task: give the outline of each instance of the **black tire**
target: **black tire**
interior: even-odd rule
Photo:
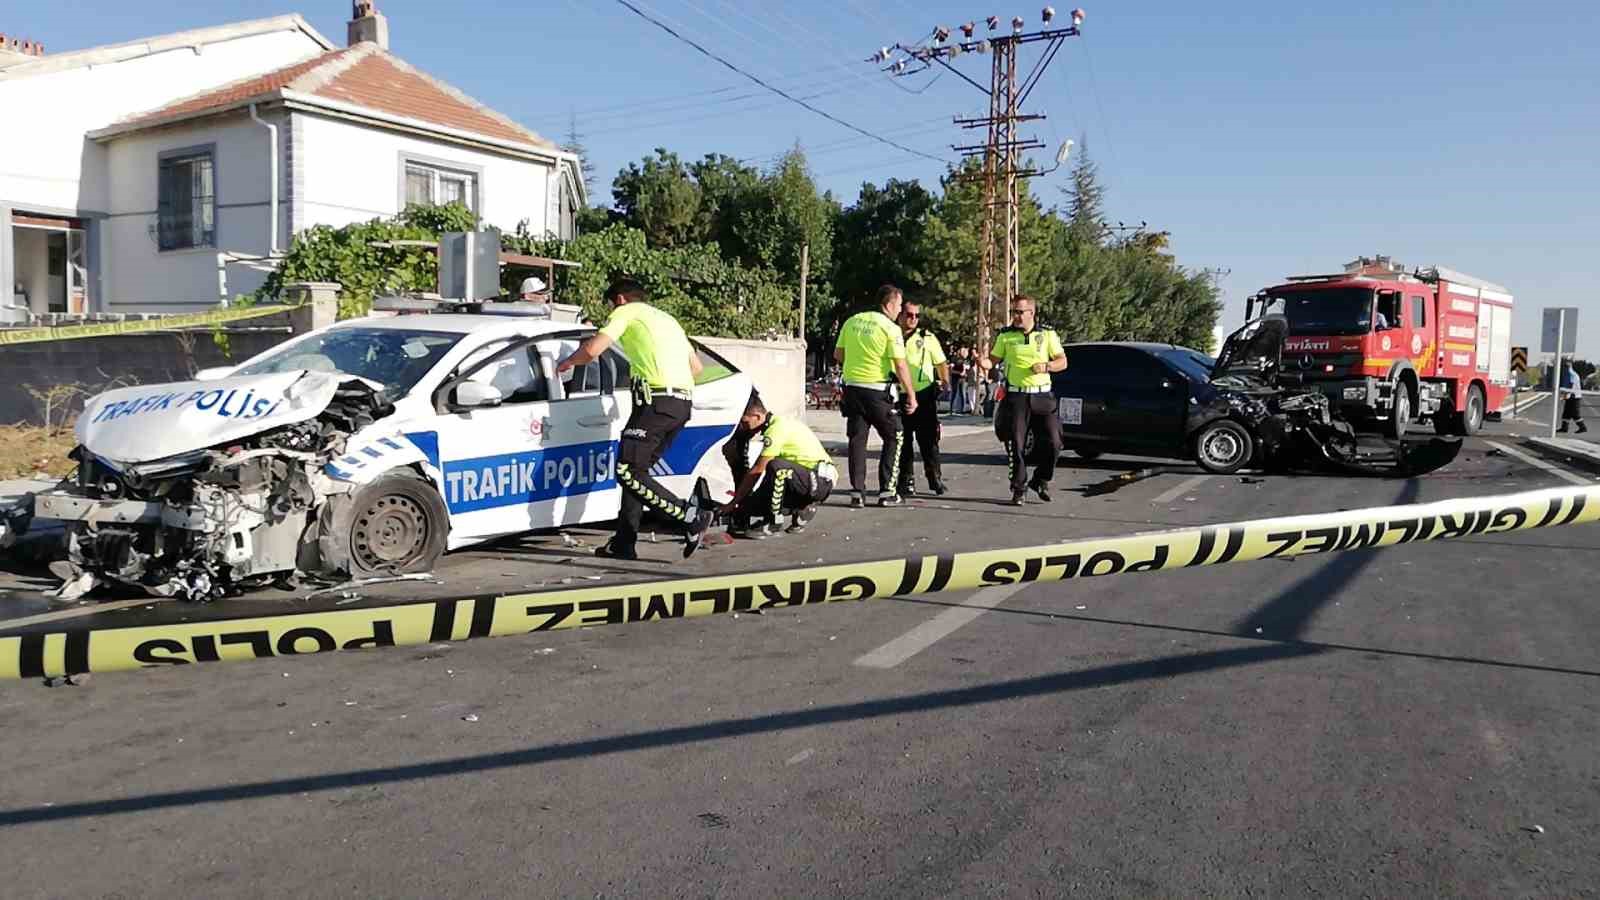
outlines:
[[[333,539],[343,552],[345,566],[352,578],[430,572],[445,551],[448,531],[448,512],[437,490],[420,476],[406,472],[392,472],[359,489],[335,518]]]
[[[1384,427],[1384,435],[1388,438],[1394,440],[1402,440],[1406,433],[1411,415],[1412,407],[1410,392],[1404,382],[1396,382],[1389,419]]]
[[[1459,433],[1463,435],[1475,435],[1481,431],[1486,413],[1486,400],[1482,387],[1477,384],[1471,384],[1468,389],[1466,397],[1466,404],[1460,417],[1459,428]]]
[[[1255,442],[1249,431],[1241,424],[1232,420],[1221,419],[1204,426],[1196,435],[1194,441],[1195,459],[1209,473],[1226,475],[1234,474],[1250,462],[1255,452]]]

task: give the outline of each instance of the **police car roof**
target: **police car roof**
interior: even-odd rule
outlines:
[[[453,313],[428,313],[421,314],[369,317],[343,320],[331,327],[340,328],[358,327],[364,328],[464,333],[491,331],[534,336],[563,331],[588,330],[593,327],[570,322],[554,322],[546,319]]]

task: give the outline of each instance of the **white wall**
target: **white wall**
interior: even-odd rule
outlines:
[[[547,191],[554,190],[554,167],[524,159],[488,153],[328,117],[295,112],[295,188],[304,199],[297,206],[304,218],[294,224],[298,230],[317,223],[337,226],[398,214],[401,202],[401,152],[412,154],[479,172],[480,213],[485,223],[510,232],[525,218],[534,234],[542,233],[550,216]]]
[[[740,370],[750,376],[765,405],[772,411],[781,415],[802,416],[805,410],[805,344],[792,340],[774,341],[749,340],[695,336],[697,340],[726,359]]]
[[[105,211],[108,185],[96,164],[102,149],[85,140],[85,133],[111,124],[117,120],[244,77],[277,69],[322,52],[323,48],[302,31],[278,31],[204,45],[199,52],[190,48],[171,50],[144,57],[86,68],[0,79],[0,106],[6,125],[0,129],[10,138],[25,133],[25,139],[0,139],[0,200],[19,207],[55,210]]]
[[[221,118],[119,137],[109,144],[106,170],[109,177],[108,218],[103,222],[102,257],[103,309],[110,311],[178,311],[197,305],[216,305],[219,301],[217,255],[220,250],[259,256],[269,252],[269,134],[243,112]],[[162,152],[214,144],[216,247],[161,252],[151,229],[157,222],[159,161]],[[230,296],[256,290],[266,276],[243,265],[229,266],[227,290]],[[286,198],[280,189],[280,240],[287,234]],[[279,124],[280,158],[287,138],[283,117],[262,117]],[[280,163],[280,182],[285,177]]]

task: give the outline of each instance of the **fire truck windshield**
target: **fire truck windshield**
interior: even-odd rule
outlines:
[[[1264,311],[1280,312],[1288,319],[1291,335],[1354,335],[1367,333],[1371,330],[1374,293],[1371,289],[1349,288],[1273,292],[1269,297]]]

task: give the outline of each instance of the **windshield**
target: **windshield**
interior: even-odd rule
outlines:
[[[1193,381],[1203,382],[1208,381],[1216,361],[1212,358],[1193,350],[1177,347],[1157,351],[1156,355],[1162,360],[1178,370]]]
[[[336,372],[359,377],[381,384],[387,398],[392,401],[407,393],[462,337],[459,333],[352,327],[334,329],[287,346],[236,371],[234,375],[266,375],[304,369],[315,372]]]
[[[1265,311],[1281,312],[1288,320],[1290,335],[1354,335],[1368,333],[1371,329],[1371,316],[1374,295],[1372,289],[1356,288],[1337,288],[1332,289],[1273,292],[1269,297]]]

